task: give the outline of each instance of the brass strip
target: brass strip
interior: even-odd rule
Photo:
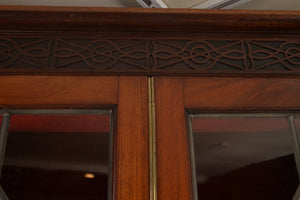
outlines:
[[[149,76],[148,81],[148,99],[149,119],[149,150],[150,156],[149,154],[150,160],[150,200],[157,200],[157,185],[156,166],[156,141],[155,122],[155,108],[154,89],[154,78]]]

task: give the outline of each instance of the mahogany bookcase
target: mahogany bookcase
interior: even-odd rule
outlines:
[[[249,112],[289,112],[296,113],[300,111],[300,12],[292,11],[201,10],[171,9],[103,8],[50,7],[0,6],[0,110],[17,109],[116,109],[117,115],[116,131],[114,141],[113,178],[112,198],[117,200],[126,199],[135,200],[150,199],[169,200],[180,199],[185,200],[193,198],[188,135],[186,117],[186,113],[202,112],[209,113],[228,112],[232,113]],[[155,106],[154,120],[149,125],[149,103]],[[155,141],[150,140],[149,127],[155,125]],[[148,97],[149,90],[153,90],[154,102],[149,102]],[[151,154],[151,145],[156,142],[156,154]],[[152,77],[154,87],[149,87],[148,77]],[[154,168],[150,156],[155,156],[156,163]]]

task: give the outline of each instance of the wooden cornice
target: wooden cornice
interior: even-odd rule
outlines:
[[[232,10],[206,10],[172,9],[115,8],[51,7],[0,6],[0,74],[119,74],[154,75],[238,75],[300,75],[300,11],[266,11]]]
[[[12,6],[0,6],[0,24],[1,30],[17,30],[60,31],[120,31],[163,32],[161,31],[172,32],[230,32],[234,31],[241,32],[271,32],[271,31],[284,33],[289,32],[300,32],[300,11],[264,11],[242,10],[214,10],[182,9],[155,9],[133,8],[111,8],[69,7]]]

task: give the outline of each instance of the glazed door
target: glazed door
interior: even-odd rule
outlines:
[[[5,127],[2,125],[7,123],[7,114],[11,115],[11,128],[18,130],[17,121],[24,125],[27,119],[18,119],[18,115],[28,115],[47,114],[54,112],[51,116],[59,115],[57,119],[69,121],[59,118],[63,115],[73,116],[83,114],[90,117],[87,121],[91,122],[98,111],[107,111],[113,114],[112,121],[114,125],[109,126],[113,132],[111,162],[110,182],[104,190],[101,186],[98,190],[107,192],[107,188],[112,187],[106,195],[114,199],[150,199],[151,195],[155,194],[155,181],[157,185],[157,199],[161,200],[174,199],[242,199],[256,199],[257,187],[247,190],[241,186],[239,191],[235,185],[225,190],[224,185],[228,179],[233,181],[231,171],[238,174],[245,170],[254,177],[263,177],[256,175],[263,174],[267,178],[272,177],[266,174],[265,168],[261,168],[260,174],[257,170],[251,171],[255,167],[280,165],[279,168],[270,168],[267,172],[278,179],[272,183],[282,182],[282,177],[287,177],[285,185],[291,184],[283,191],[290,191],[287,195],[297,196],[299,162],[298,158],[299,146],[298,140],[300,97],[299,93],[300,83],[298,77],[289,78],[263,77],[250,78],[246,77],[154,77],[154,91],[155,117],[156,140],[150,143],[149,136],[149,110],[148,77],[122,76],[5,76],[0,79],[1,91],[2,138]],[[152,168],[154,163],[149,163],[149,146],[156,141],[156,167]],[[251,180],[241,174],[234,177],[240,177],[255,186],[262,185],[263,190],[270,181],[263,182],[259,179]],[[213,178],[222,169],[222,180]],[[8,146],[10,152],[6,155],[16,155],[14,149]],[[78,134],[75,130],[81,130],[77,123],[71,132]],[[94,177],[88,170],[83,174],[88,178]],[[269,186],[273,191],[277,191],[276,187],[283,188],[275,184]],[[289,172],[277,176],[273,175],[279,172],[274,169],[279,169],[283,172]],[[7,146],[19,138],[12,139],[8,138]],[[8,189],[3,186],[2,195],[8,193]],[[156,170],[157,176],[153,178],[153,170]],[[212,179],[214,184],[205,185],[201,183],[211,183]],[[1,154],[5,148],[1,144]],[[235,183],[243,185],[242,180]],[[238,158],[236,152],[241,152]],[[286,161],[293,164],[288,166]]]
[[[148,86],[147,77],[87,76],[3,76],[0,80],[0,98],[2,126],[1,131],[1,167],[2,171],[1,182],[1,200],[12,199],[122,199],[140,200],[149,198],[149,164],[148,107]]]
[[[241,199],[298,199],[299,195],[297,191],[299,175],[299,134],[300,82],[298,77],[288,78],[266,77],[256,77],[252,78],[246,77],[155,77],[155,86],[157,155],[157,188],[159,200],[174,199],[234,200]]]

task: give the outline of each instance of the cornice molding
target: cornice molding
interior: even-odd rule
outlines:
[[[55,31],[65,31],[69,32],[80,31],[110,31],[159,32],[191,32],[195,33],[204,32],[255,32],[267,32],[274,31],[282,33],[300,32],[300,11],[264,11],[242,10],[221,10],[187,9],[172,9],[118,8],[64,7],[23,6],[0,6],[0,30]]]
[[[158,9],[124,9],[45,7],[6,7],[0,6],[0,74],[98,74],[161,75],[300,75],[300,39],[299,35],[300,27],[300,12],[264,11],[241,11]]]

